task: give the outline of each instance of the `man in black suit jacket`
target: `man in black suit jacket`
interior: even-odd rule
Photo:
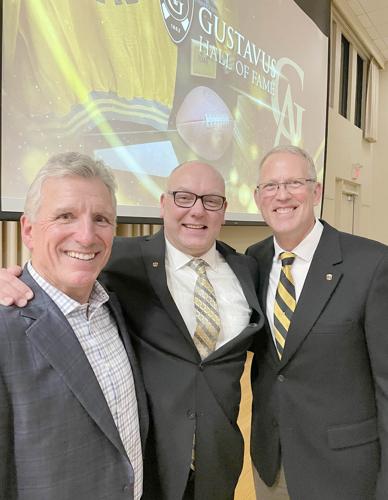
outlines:
[[[215,240],[223,221],[226,204],[223,198],[217,210],[207,210],[204,205],[224,196],[224,180],[211,166],[197,162],[191,162],[178,167],[171,175],[168,182],[168,191],[162,195],[161,204],[165,229],[150,237],[116,239],[113,248],[112,257],[103,274],[103,280],[119,297],[127,323],[134,332],[134,344],[141,368],[149,401],[152,424],[149,450],[145,465],[145,497],[152,499],[180,500],[184,498],[215,500],[232,500],[243,462],[243,441],[237,422],[240,398],[240,380],[247,351],[254,336],[262,326],[263,320],[255,291],[257,271],[254,259],[239,255],[229,246]],[[166,271],[166,240],[170,246],[170,253],[179,251],[188,260],[213,252],[228,266],[230,275],[222,291],[227,297],[229,288],[235,287],[233,276],[241,290],[240,299],[251,312],[242,322],[243,326],[203,361],[195,346],[184,315],[177,304],[177,295],[184,292],[173,290],[174,286]],[[193,198],[191,207],[177,206],[176,202],[185,203],[191,193],[209,198]],[[230,304],[231,315],[239,315],[240,303]],[[191,473],[192,451],[195,433],[195,471]],[[178,201],[174,194],[177,190],[187,194]],[[160,484],[152,484],[151,474],[159,479]],[[193,290],[186,299],[191,303]],[[174,268],[171,275],[180,272]]]
[[[240,255],[227,245],[216,241],[224,216],[226,205],[224,180],[214,168],[199,162],[188,162],[176,168],[170,176],[167,191],[161,196],[161,214],[164,219],[164,229],[155,235],[137,238],[117,238],[114,243],[111,258],[102,276],[103,282],[118,295],[128,327],[134,332],[133,340],[146,387],[151,417],[150,433],[144,466],[144,500],[180,500],[184,499],[209,500],[232,500],[243,461],[243,439],[237,424],[240,396],[240,382],[247,351],[256,333],[261,329],[264,319],[256,296],[257,265],[254,259]],[[202,360],[193,341],[192,318],[195,318],[193,300],[195,273],[186,266],[193,257],[208,259],[211,263],[209,277],[215,289],[221,317],[229,324],[224,324],[215,351]],[[187,263],[176,269],[172,262],[172,257]],[[194,462],[192,455],[195,435]]]
[[[388,436],[388,248],[380,243],[337,231],[326,223],[315,219],[313,206],[320,201],[321,187],[317,181],[313,160],[298,147],[277,147],[266,155],[261,164],[258,187],[255,194],[256,202],[266,221],[273,228],[274,236],[250,247],[247,252],[258,261],[260,269],[260,298],[267,315],[267,336],[257,337],[252,371],[253,407],[251,453],[256,472],[256,491],[259,499],[326,500],[384,500],[388,498],[387,442]],[[279,309],[288,315],[287,306],[275,298],[282,266],[278,256],[283,252],[295,253],[291,269],[296,296],[296,307],[293,311],[283,347],[282,328],[274,318],[274,309],[279,318]]]
[[[21,221],[23,243],[31,250],[32,258],[23,271],[22,281],[33,290],[34,298],[23,309],[0,306],[0,500],[64,500],[117,499],[140,500],[142,493],[142,457],[148,425],[146,397],[134,354],[117,299],[107,294],[95,279],[110,256],[115,223],[114,177],[104,165],[78,153],[64,153],[51,158],[30,187]]]

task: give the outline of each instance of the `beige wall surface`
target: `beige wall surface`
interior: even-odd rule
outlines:
[[[388,244],[388,149],[388,67],[380,73],[380,84],[378,134],[378,140],[374,146],[374,157],[373,180],[371,211],[371,218],[372,238],[377,239]]]
[[[227,243],[241,253],[244,253],[247,248],[254,243],[258,242],[272,234],[270,229],[265,225],[261,225],[259,226],[224,226],[222,227],[219,239]]]
[[[363,132],[350,121],[341,116],[335,108],[329,108],[328,121],[328,132],[325,189],[323,207],[323,217],[330,223],[337,226],[339,205],[335,195],[339,179],[350,182],[359,192],[357,220],[354,233],[381,241],[388,244],[387,201],[388,168],[388,70],[380,71],[379,113],[379,120],[378,139],[376,143],[369,143],[363,139]],[[353,168],[361,166],[359,179],[353,179]]]

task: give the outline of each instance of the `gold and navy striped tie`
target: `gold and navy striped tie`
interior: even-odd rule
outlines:
[[[216,344],[219,336],[221,324],[214,289],[207,276],[206,271],[207,263],[201,259],[194,259],[189,262],[189,266],[195,270],[198,275],[195,285],[194,292],[194,303],[197,325],[193,340],[202,359],[206,358],[210,354],[215,350]]]
[[[296,255],[291,252],[282,252],[280,255],[282,265],[279,282],[276,293],[274,307],[274,320],[276,347],[280,360],[282,356],[289,327],[292,315],[295,310],[296,304],[295,287],[291,271],[291,267]]]

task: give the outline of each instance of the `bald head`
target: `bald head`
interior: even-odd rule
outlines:
[[[223,177],[215,167],[206,163],[196,160],[191,161],[187,161],[182,163],[172,170],[168,178],[167,183],[167,189],[172,190],[171,186],[182,176],[202,176],[206,179],[208,179],[212,184],[217,185],[217,189],[221,189],[222,193],[219,194],[225,195],[225,182]],[[174,187],[173,190],[177,190]]]

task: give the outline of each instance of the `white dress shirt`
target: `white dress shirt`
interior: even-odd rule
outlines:
[[[216,249],[215,243],[210,250],[199,257],[208,263],[207,273],[208,279],[212,283],[216,297],[221,321],[221,329],[216,345],[217,349],[237,336],[250,323],[251,309],[248,304],[239,281],[234,273],[223,257]],[[194,257],[183,253],[177,249],[166,239],[166,254],[165,263],[168,288],[191,335],[193,338],[196,328],[196,318],[194,304],[194,289],[198,274],[187,265]]]
[[[291,269],[295,287],[296,302],[298,301],[316,249],[322,234],[323,225],[317,218],[313,228],[310,232],[292,251],[296,256]],[[279,245],[274,236],[274,254],[272,266],[269,278],[269,284],[267,293],[266,310],[267,318],[271,329],[272,335],[275,345],[274,322],[274,305],[277,288],[280,278],[281,266],[280,254],[285,251]]]
[[[81,304],[54,287],[38,274],[29,261],[28,270],[33,278],[55,303],[67,319],[77,338],[89,362],[103,393],[134,471],[134,499],[139,500],[142,495],[143,471],[142,454],[136,394],[132,370],[123,344],[120,338],[115,320],[111,314],[106,304],[109,299],[108,294],[96,280],[87,304]]]

